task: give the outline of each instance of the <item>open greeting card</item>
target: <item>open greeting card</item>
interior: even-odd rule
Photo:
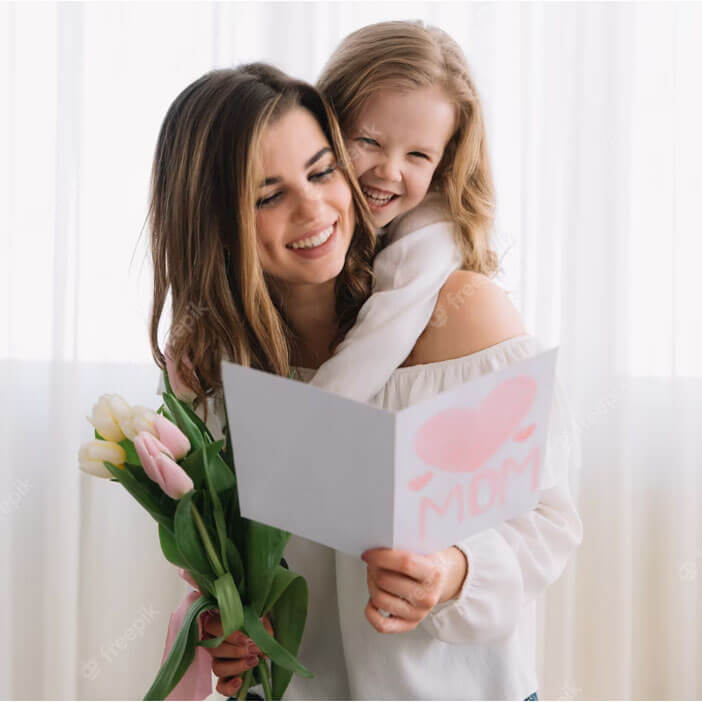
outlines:
[[[441,550],[468,536],[532,509],[537,503],[553,391],[557,346],[510,366],[482,376],[394,413],[313,387],[306,384],[223,361],[222,374],[237,476],[242,515],[355,556],[374,547],[392,547],[426,554]]]

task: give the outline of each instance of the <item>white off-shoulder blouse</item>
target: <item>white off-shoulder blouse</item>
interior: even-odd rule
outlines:
[[[582,538],[582,524],[570,493],[569,476],[579,467],[580,447],[576,428],[560,384],[556,379],[538,504],[532,511],[461,540],[456,545],[466,556],[470,569],[457,599],[438,605],[413,631],[397,634],[381,634],[366,620],[364,612],[369,596],[366,578],[366,564],[361,560],[293,535],[284,554],[290,568],[307,578],[310,591],[309,617],[298,658],[315,674],[314,680],[293,676],[285,699],[309,699],[522,700],[538,689],[535,659],[535,599],[559,578]],[[395,411],[543,350],[537,338],[524,334],[463,357],[440,362],[397,368],[370,404]],[[220,400],[211,401],[215,411],[211,426],[218,439],[223,421]],[[314,370],[298,368],[302,381],[310,380]]]

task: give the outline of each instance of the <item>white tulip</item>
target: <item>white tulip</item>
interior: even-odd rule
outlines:
[[[154,425],[154,420],[156,416],[155,412],[149,408],[141,406],[133,406],[131,410],[129,417],[120,423],[123,432],[132,442],[140,431],[145,431],[157,437],[158,435]]]
[[[81,446],[78,454],[79,468],[83,471],[94,476],[104,478],[111,478],[113,477],[109,470],[105,467],[104,462],[107,461],[118,467],[122,468],[126,460],[126,454],[123,448],[119,445],[111,441],[91,440]]]

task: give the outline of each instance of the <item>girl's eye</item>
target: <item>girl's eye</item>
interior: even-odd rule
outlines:
[[[378,142],[371,138],[363,137],[359,137],[357,140],[376,146],[379,146]]]
[[[319,182],[328,180],[331,176],[336,170],[338,166],[336,164],[331,166],[325,170],[321,172],[310,175],[310,180],[314,180]]]
[[[256,201],[256,208],[259,209],[263,208],[278,199],[281,194],[282,193],[278,192],[266,198],[263,198]]]
[[[430,160],[430,158],[425,154],[421,152],[411,152],[410,155],[418,156],[419,157],[428,160]]]

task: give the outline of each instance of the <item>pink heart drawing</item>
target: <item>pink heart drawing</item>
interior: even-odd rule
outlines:
[[[446,472],[475,472],[512,436],[529,412],[536,397],[538,388],[536,380],[530,376],[516,376],[505,381],[498,386],[486,397],[478,408],[455,408],[442,411],[424,423],[415,434],[414,448],[417,456],[426,463]]]

